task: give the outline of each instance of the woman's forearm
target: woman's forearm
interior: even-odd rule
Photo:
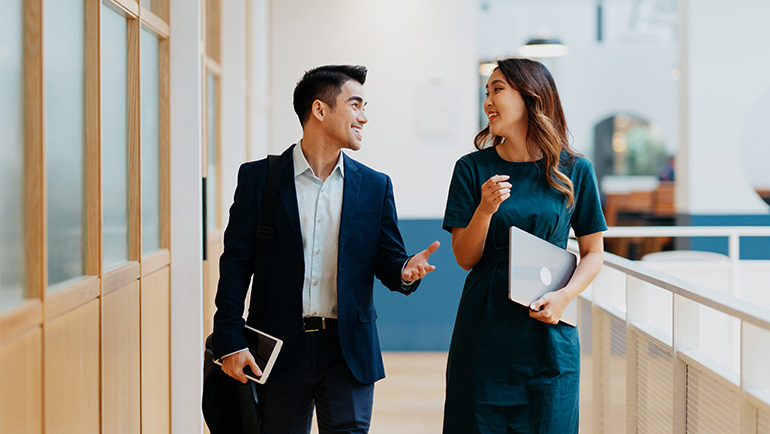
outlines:
[[[452,235],[452,248],[457,262],[464,270],[469,270],[478,263],[482,256],[492,214],[486,214],[477,208],[470,222],[466,228],[453,228]]]
[[[457,262],[464,270],[471,270],[480,260],[484,250],[486,238],[491,218],[497,211],[501,203],[510,197],[511,185],[508,181],[510,175],[493,175],[481,187],[481,201],[477,206],[473,216],[467,227],[463,228],[454,227],[452,233],[452,247]]]
[[[596,277],[601,269],[603,262],[603,250],[591,251],[583,254],[573,276],[563,290],[570,300],[574,299],[587,288]]]

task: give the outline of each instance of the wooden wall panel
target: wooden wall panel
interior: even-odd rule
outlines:
[[[12,340],[34,329],[40,328],[43,320],[43,310],[41,300],[33,299],[28,299],[18,306],[0,314],[0,345]]]
[[[104,297],[103,305],[102,336],[103,396],[103,434],[140,434],[140,428],[140,306],[139,281],[137,280],[128,286],[117,290]]]
[[[128,209],[129,259],[137,261],[141,258],[141,172],[141,148],[140,144],[141,134],[141,123],[140,114],[141,110],[140,63],[140,37],[141,29],[139,20],[129,20],[127,36],[128,40],[128,68],[127,73],[128,89]]]
[[[219,259],[223,251],[222,238],[209,235],[207,250],[208,258],[204,263],[204,278],[203,282],[204,288],[204,300],[203,304],[204,318],[204,337],[213,331],[213,317],[216,310],[215,303],[215,298],[219,276]]]
[[[94,300],[47,323],[44,328],[44,345],[45,349],[44,372],[45,385],[44,404],[44,416],[46,432],[61,434],[98,434],[100,430],[100,386],[99,353],[100,349],[99,334],[99,300]]]
[[[141,364],[142,368],[141,377],[142,384],[141,393],[141,411],[142,433],[162,434],[170,432],[170,268],[166,267],[141,279]]]
[[[25,18],[24,43],[24,98],[25,120],[25,199],[26,247],[25,251],[27,287],[27,297],[43,299],[47,282],[47,235],[46,216],[47,202],[45,198],[47,180],[44,160],[43,133],[43,70],[42,29],[43,25],[42,12],[42,1],[24,1]]]
[[[221,0],[206,0],[205,5],[205,37],[206,44],[205,49],[206,55],[217,62],[221,62],[221,27],[220,23],[221,17]]]
[[[212,322],[209,318],[212,312],[213,300],[210,295],[209,275],[212,261],[209,259],[202,261],[202,279],[203,301],[203,327],[204,336],[208,336],[211,331]]]
[[[11,433],[27,433],[31,434],[42,433],[42,333],[41,328],[34,330],[0,346],[0,431]]]
[[[159,144],[160,184],[160,213],[161,217],[160,224],[160,246],[164,249],[170,249],[170,199],[171,195],[170,176],[171,165],[170,146],[170,46],[169,39],[160,40],[159,65],[159,124],[160,140]]]
[[[102,217],[101,148],[100,144],[101,136],[101,112],[100,108],[101,94],[101,51],[100,44],[101,2],[95,1],[86,2],[85,29],[86,67],[85,80],[86,126],[85,124],[86,152],[85,162],[86,182],[86,275],[98,275],[102,269]]]

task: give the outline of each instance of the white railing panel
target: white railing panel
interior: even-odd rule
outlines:
[[[700,315],[700,335],[699,350],[707,356],[738,372],[739,368],[739,362],[740,324],[738,320],[702,305]],[[733,288],[732,277],[733,270],[731,261],[725,256],[720,260],[716,254],[717,260],[713,260],[697,262],[687,261],[671,261],[667,262],[653,261],[641,261],[643,265],[727,295],[737,295],[738,291]],[[656,316],[654,324],[663,326],[667,325],[665,321],[668,317],[653,309],[652,313]],[[667,302],[670,298],[657,292],[656,302]]]
[[[741,425],[740,416],[740,410],[741,396],[739,387],[735,386],[731,387],[716,374],[695,364],[687,364],[687,414],[686,425],[688,434],[739,434]]]
[[[602,357],[606,364],[607,380],[605,402],[607,417],[604,433],[618,433],[626,431],[626,329],[625,320],[615,315],[608,314],[604,321],[606,329],[604,334],[605,340],[603,347],[604,353]]]
[[[582,297],[578,299],[578,314],[579,334],[581,353],[580,390],[580,403],[579,432],[582,434],[590,434],[595,433],[593,416],[594,406],[593,368],[595,349],[592,333],[593,329],[592,324],[593,319],[592,310],[592,303],[587,299]]]
[[[749,420],[744,421],[743,433],[756,434],[770,434],[770,393],[766,391],[758,391],[757,395],[749,391],[746,392],[746,401],[745,406],[747,410]]]
[[[737,376],[740,372],[740,321],[733,317],[720,312],[714,309],[704,306],[700,306],[700,330],[699,349],[700,353],[733,371]]]
[[[641,321],[648,327],[654,329],[659,334],[670,337],[672,336],[673,324],[673,297],[672,293],[661,288],[638,279],[629,277],[629,281],[634,282],[636,288],[643,292],[642,300],[646,302],[644,317]],[[629,306],[629,309],[634,309],[634,306]],[[632,322],[637,323],[639,319]]]
[[[739,288],[740,298],[756,305],[770,308],[770,261],[762,260],[753,260],[749,261],[740,261],[737,265],[737,284]]]
[[[700,352],[688,349],[678,351],[678,356],[686,366],[686,423],[687,433],[739,434],[741,430],[741,411],[742,397],[740,385],[740,377],[728,368],[706,357]]]
[[[673,374],[673,350],[671,346],[642,332],[637,328],[633,328],[637,338],[637,432],[641,434],[648,433],[652,434],[670,432],[673,425],[673,396],[672,392]]]
[[[743,433],[761,432],[763,426],[767,427],[768,417],[770,413],[770,371],[767,366],[770,361],[770,331],[766,329],[745,323],[742,326],[741,357],[741,381],[742,387],[745,391],[746,401],[743,407],[745,418],[751,417],[751,421],[745,421],[743,428]]]
[[[730,260],[685,264],[633,262],[607,253],[601,273],[579,301],[583,370],[581,374],[581,433],[690,433],[741,434],[770,433],[770,309],[770,261],[738,261],[740,236],[770,236],[770,228],[676,228],[668,228],[668,236],[727,236],[730,240]],[[660,236],[656,228],[643,228],[644,236]],[[640,236],[636,228],[621,228],[629,233],[623,236]],[[575,252],[578,246],[572,241],[569,248]]]
[[[591,287],[591,297],[595,300],[595,304],[605,309],[611,310],[614,309],[625,314],[626,306],[626,274],[622,271],[604,265]]]
[[[764,411],[757,409],[757,434],[770,434],[770,412]]]

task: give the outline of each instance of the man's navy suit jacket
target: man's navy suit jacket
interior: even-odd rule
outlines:
[[[375,276],[390,290],[408,294],[417,288],[419,281],[407,289],[402,287],[401,272],[407,256],[397,224],[397,218],[391,181],[387,175],[375,171],[344,155],[345,174],[338,246],[337,286],[338,333],[344,359],[356,379],[365,385],[385,377],[376,323],[377,315],[373,300],[373,280]],[[263,303],[249,309],[259,309],[257,328],[283,340],[284,344],[270,377],[290,375],[293,362],[298,359],[303,336],[302,315],[302,296],[304,273],[303,247],[294,177],[292,146],[281,155],[281,174],[279,192],[275,208],[273,237],[270,243]],[[239,169],[237,186],[224,239],[224,251],[220,259],[220,276],[216,299],[217,310],[214,319],[214,356],[218,358],[247,347],[242,335],[244,302],[254,270],[255,240],[267,175],[267,159],[243,164]]]

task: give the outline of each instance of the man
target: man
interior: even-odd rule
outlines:
[[[320,433],[368,433],[371,416],[374,382],[385,377],[375,321],[377,316],[373,302],[373,277],[377,277],[388,289],[408,294],[415,290],[421,278],[436,268],[428,263],[428,256],[438,248],[438,241],[411,258],[406,255],[398,225],[390,178],[363,165],[344,154],[341,149],[360,150],[363,127],[366,123],[364,86],[367,70],[361,66],[324,66],[307,71],[294,90],[294,108],[304,129],[302,140],[281,154],[281,177],[276,207],[259,329],[285,342],[268,381],[257,388],[264,434],[309,433],[315,405]],[[223,358],[223,372],[245,383],[244,366],[261,375],[242,336],[244,301],[253,271],[256,231],[267,173],[266,159],[242,165],[226,231],[224,252],[221,258],[214,327],[214,356]]]

